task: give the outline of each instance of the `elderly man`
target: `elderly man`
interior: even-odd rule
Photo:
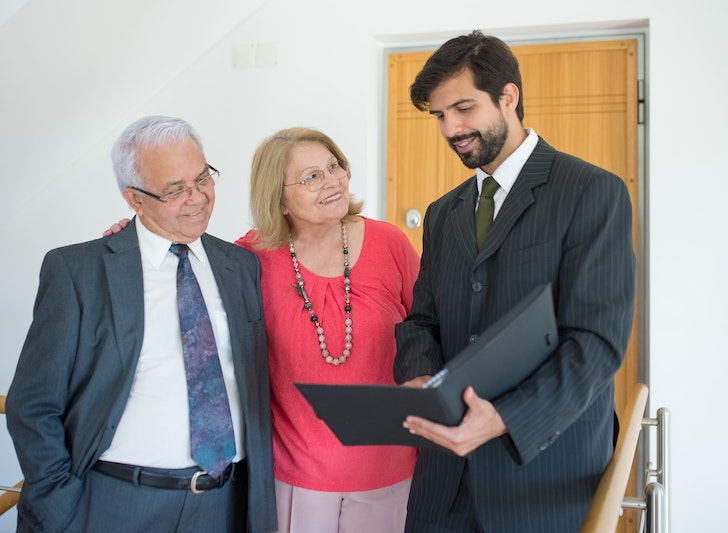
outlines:
[[[260,285],[260,264],[253,253],[204,233],[213,209],[218,171],[206,161],[199,136],[184,120],[153,115],[131,123],[114,145],[112,158],[119,188],[137,216],[122,232],[96,240],[53,250],[44,258],[33,319],[7,399],[8,424],[26,481],[18,507],[18,531],[181,531],[245,531],[263,532],[276,530],[273,485],[267,351]]]

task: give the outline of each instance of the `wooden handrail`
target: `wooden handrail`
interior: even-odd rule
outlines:
[[[7,511],[17,504],[20,493],[13,491],[8,491],[0,495],[0,515],[4,514]],[[5,414],[6,399],[6,395],[0,395],[0,414]],[[15,488],[20,488],[23,484],[23,479],[14,485]]]
[[[630,474],[642,426],[642,421],[648,397],[648,389],[646,385],[639,383],[634,386],[620,419],[620,431],[613,456],[602,475],[585,520],[582,526],[581,533],[615,533]]]
[[[6,512],[10,509],[17,504],[21,492],[8,491],[0,495],[0,516]],[[22,487],[24,481],[22,480],[14,485],[17,489]]]

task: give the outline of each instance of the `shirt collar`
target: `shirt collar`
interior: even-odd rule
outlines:
[[[159,269],[166,256],[173,242],[154,233],[145,227],[138,217],[135,217],[136,228],[137,232],[140,250],[155,269]],[[202,263],[207,263],[207,258],[200,237],[187,245],[194,256]]]
[[[493,176],[500,186],[506,193],[510,191],[518,176],[523,167],[535,148],[538,141],[538,136],[533,129],[526,129],[528,133],[526,138],[518,147],[494,172]],[[483,180],[489,175],[479,167],[476,170],[478,190],[481,189]]]

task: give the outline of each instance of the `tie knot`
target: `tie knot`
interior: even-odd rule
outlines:
[[[496,180],[491,176],[487,176],[482,183],[481,194],[480,196],[483,197],[492,198],[496,192],[500,187]]]
[[[183,259],[187,257],[189,249],[186,244],[179,244],[175,243],[170,246],[170,251],[179,258]]]

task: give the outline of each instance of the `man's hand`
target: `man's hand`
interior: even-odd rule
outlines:
[[[117,233],[126,227],[129,223],[131,219],[125,218],[114,224],[108,229],[103,232],[101,236],[108,236]]]
[[[473,388],[469,386],[463,394],[463,398],[468,408],[464,417],[459,426],[453,427],[435,423],[419,417],[408,416],[403,425],[411,433],[427,439],[463,457],[483,444],[508,432],[502,419],[491,403],[477,396]]]
[[[424,376],[419,376],[409,381],[403,383],[402,386],[414,388],[422,388],[425,383],[431,379],[432,375],[422,375]]]

